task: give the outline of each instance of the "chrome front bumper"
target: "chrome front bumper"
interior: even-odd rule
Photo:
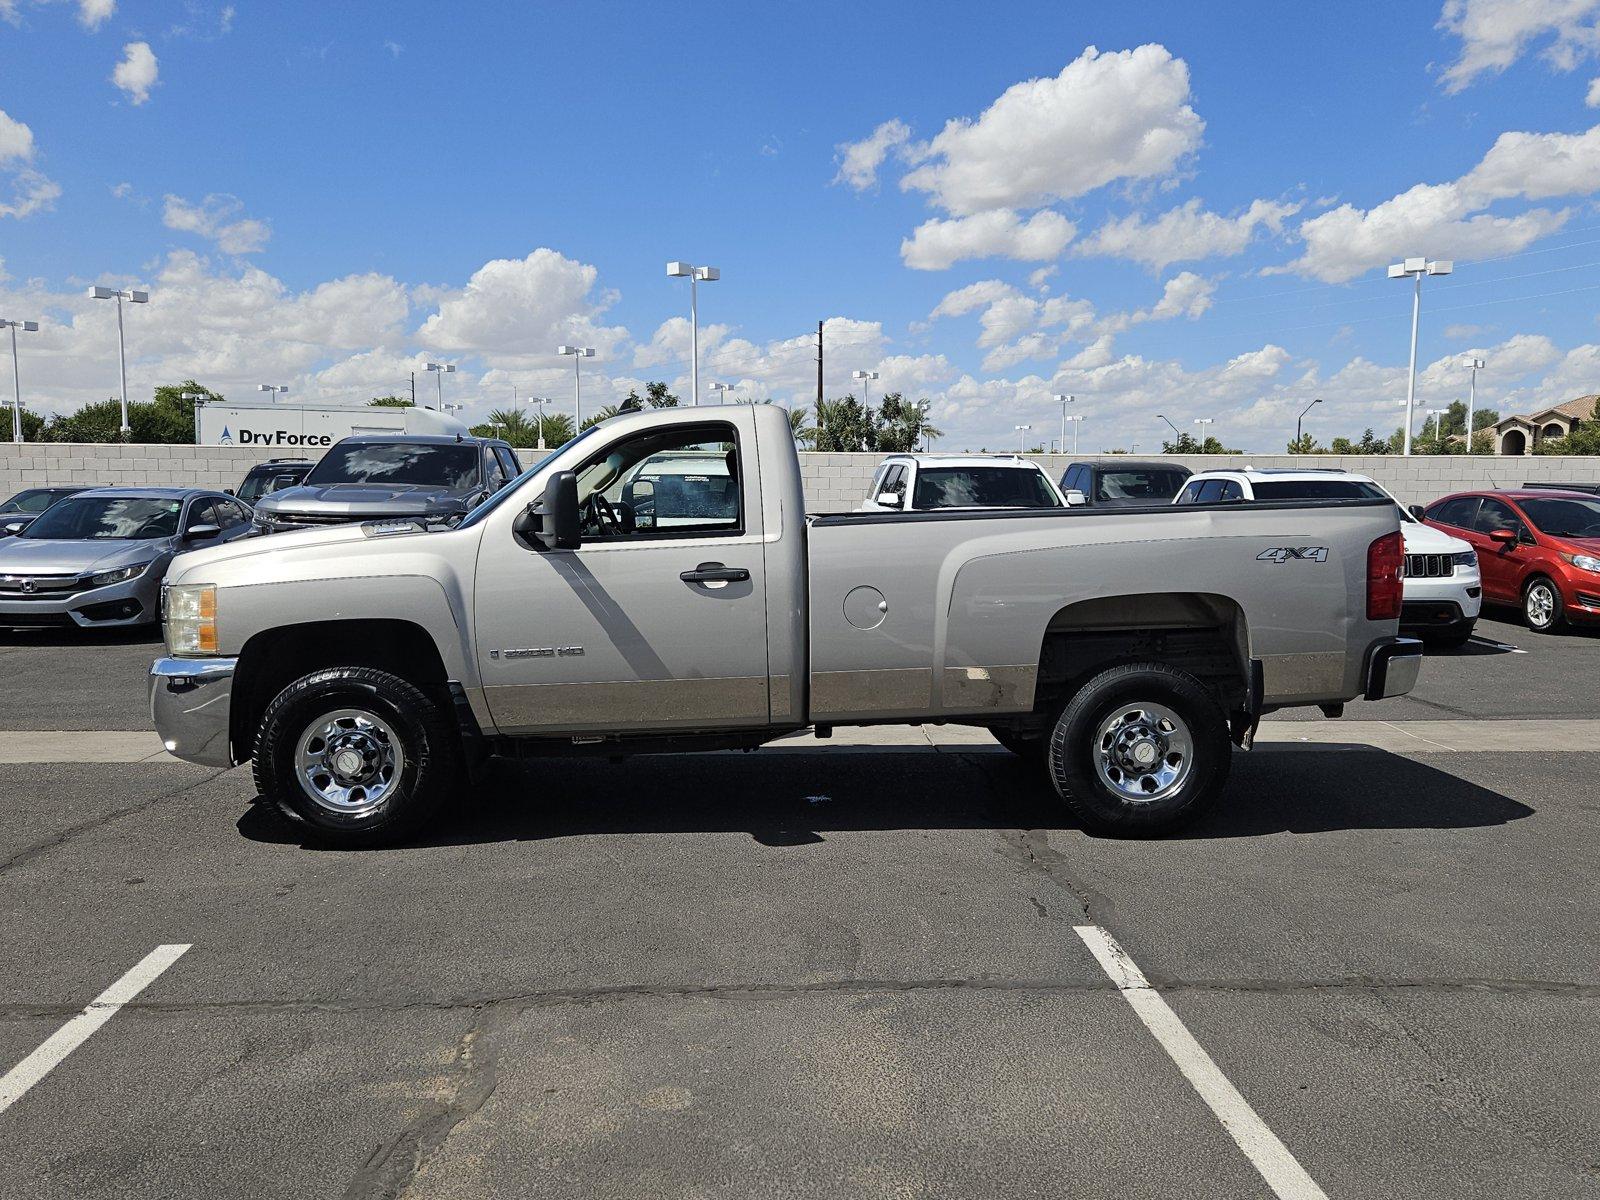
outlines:
[[[1371,650],[1367,665],[1365,699],[1371,701],[1409,693],[1416,683],[1422,662],[1423,643],[1415,638],[1397,637],[1379,643]]]
[[[237,657],[185,659],[164,657],[153,662],[150,674],[150,705],[152,719],[167,751],[178,758],[208,766],[233,767],[238,760],[233,756],[230,739],[230,702]]]

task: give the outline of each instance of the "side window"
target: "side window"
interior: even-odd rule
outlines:
[[[216,525],[221,526],[222,522],[212,501],[208,499],[201,499],[196,501],[191,505],[184,529],[191,529],[203,525]]]
[[[1472,528],[1479,503],[1479,497],[1460,497],[1436,505],[1427,511],[1428,519],[1460,528]]]
[[[1480,532],[1489,533],[1499,529],[1510,529],[1520,532],[1523,525],[1511,508],[1500,500],[1484,497],[1474,527]]]
[[[484,461],[484,485],[491,490],[498,490],[508,481],[503,466],[495,452],[495,447],[486,446],[483,453]]]
[[[497,446],[493,448],[508,481],[520,474],[522,469],[513,451],[507,447]]]
[[[1244,499],[1242,488],[1235,480],[1222,480],[1217,499],[1221,501],[1240,501]]]
[[[1064,490],[1076,490],[1085,491],[1082,480],[1083,467],[1076,464],[1069,467],[1062,484]]]
[[[243,522],[242,510],[231,501],[218,500],[213,502],[218,525],[225,530],[236,527]]]
[[[883,483],[883,490],[900,496],[903,502],[906,493],[907,479],[907,467],[903,464],[897,464],[891,467]]]
[[[658,428],[605,448],[577,470],[582,532],[585,540],[604,541],[636,537],[699,537],[736,534],[744,530],[739,449],[732,425],[716,424]]]
[[[1215,503],[1221,498],[1222,481],[1217,479],[1208,479],[1199,483],[1195,503]]]
[[[878,466],[875,470],[868,488],[868,497],[874,499],[883,491],[882,484],[889,470],[889,465],[885,463]]]
[[[1196,482],[1187,484],[1182,490],[1176,499],[1175,504],[1193,504],[1198,502],[1198,494],[1202,485]]]

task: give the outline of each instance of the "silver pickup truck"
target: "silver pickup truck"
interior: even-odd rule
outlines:
[[[262,802],[310,839],[351,846],[397,837],[439,812],[485,755],[600,755],[754,747],[805,727],[946,722],[988,727],[1003,745],[1038,762],[1078,821],[1098,831],[1145,836],[1175,828],[1217,798],[1236,744],[1247,747],[1262,713],[1290,705],[1338,706],[1409,691],[1420,665],[1420,643],[1396,637],[1402,555],[1396,508],[1388,500],[806,516],[799,464],[784,411],[761,405],[624,413],[558,449],[448,530],[383,521],[251,540],[183,555],[172,564],[163,601],[168,656],[152,666],[151,713],[170,753],[193,762],[228,767],[251,759]]]

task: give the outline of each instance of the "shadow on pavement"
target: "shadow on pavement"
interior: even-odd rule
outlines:
[[[828,832],[909,829],[1072,828],[1075,824],[1037,768],[1005,752],[851,751],[644,756],[617,763],[594,759],[494,760],[477,783],[464,790],[463,806],[409,844],[444,846],[615,834],[745,832],[762,845],[803,847],[825,841]],[[1366,747],[1336,744],[1315,750],[1263,751],[1236,755],[1231,782],[1213,811],[1172,838],[1225,838],[1370,829],[1445,829],[1498,826],[1533,814],[1530,807],[1426,764]],[[253,841],[298,842],[256,807],[240,817],[239,831]]]
[[[0,645],[52,647],[71,647],[105,645],[133,645],[140,644],[159,645],[162,640],[162,626],[158,623],[103,629],[88,629],[76,627],[31,627],[17,628],[0,625]]]

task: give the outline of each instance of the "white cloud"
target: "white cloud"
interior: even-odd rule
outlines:
[[[0,217],[26,218],[36,212],[51,209],[62,190],[59,185],[36,170],[29,168],[15,173],[12,179],[12,194],[9,200],[0,200]]]
[[[920,270],[941,270],[965,259],[1001,257],[1024,261],[1042,261],[1058,257],[1077,232],[1073,223],[1054,211],[1042,210],[1023,222],[1013,210],[995,210],[974,215],[949,219],[932,219],[918,226],[910,238],[902,240],[901,257],[907,267]]]
[[[243,205],[236,197],[217,194],[207,195],[200,204],[192,204],[178,196],[169,194],[164,198],[163,225],[172,230],[193,233],[214,242],[223,253],[240,255],[258,252],[264,248],[271,235],[270,227],[263,221],[241,216]]]
[[[1563,226],[1570,212],[1535,208],[1513,215],[1496,215],[1484,211],[1497,202],[1515,199],[1532,200],[1589,195],[1600,189],[1600,125],[1578,134],[1503,132],[1480,162],[1459,180],[1440,184],[1420,184],[1366,211],[1347,203],[1303,222],[1298,231],[1306,243],[1305,253],[1288,268],[1330,282],[1344,282],[1397,257],[1422,253],[1438,258],[1483,257],[1516,252]]]
[[[78,20],[84,27],[92,32],[97,30],[114,14],[116,7],[116,0],[78,0]]]
[[[1189,107],[1189,68],[1160,45],[1102,55],[1092,46],[1054,77],[1027,80],[1010,87],[975,120],[953,119],[926,146],[916,148],[923,164],[903,177],[902,188],[927,192],[935,204],[958,216],[1005,209],[1036,207],[1081,195],[1119,179],[1146,179],[1168,175],[1199,145],[1205,122]]]
[[[1444,70],[1440,79],[1447,92],[1457,93],[1485,72],[1501,72],[1513,64],[1537,42],[1544,42],[1543,58],[1556,70],[1569,71],[1600,47],[1596,19],[1600,12],[1600,0],[1445,0],[1438,26],[1461,40],[1460,56]]]
[[[0,109],[0,165],[32,162],[35,149],[33,134],[29,126],[11,117]]]
[[[1586,92],[1585,101],[1586,106],[1592,108],[1600,108],[1600,78],[1592,79]]]
[[[1229,218],[1204,209],[1197,197],[1150,220],[1137,213],[1107,222],[1076,247],[1079,254],[1125,258],[1159,271],[1174,262],[1233,256],[1243,252],[1259,229],[1280,235],[1285,220],[1299,211],[1302,204],[1255,200],[1244,213]]]
[[[843,143],[836,147],[839,155],[840,166],[833,182],[847,184],[858,192],[876,185],[878,170],[890,151],[904,146],[909,140],[911,131],[907,125],[898,119],[892,119],[879,124],[868,137],[853,143]]]
[[[110,80],[126,94],[134,105],[141,105],[149,99],[150,91],[158,81],[159,71],[157,59],[147,42],[131,42],[124,46],[123,57],[116,66]]]
[[[1166,282],[1161,299],[1149,310],[1149,319],[1157,321],[1183,317],[1193,320],[1204,314],[1212,305],[1212,298],[1216,287],[1215,283],[1192,272],[1184,271]]]

